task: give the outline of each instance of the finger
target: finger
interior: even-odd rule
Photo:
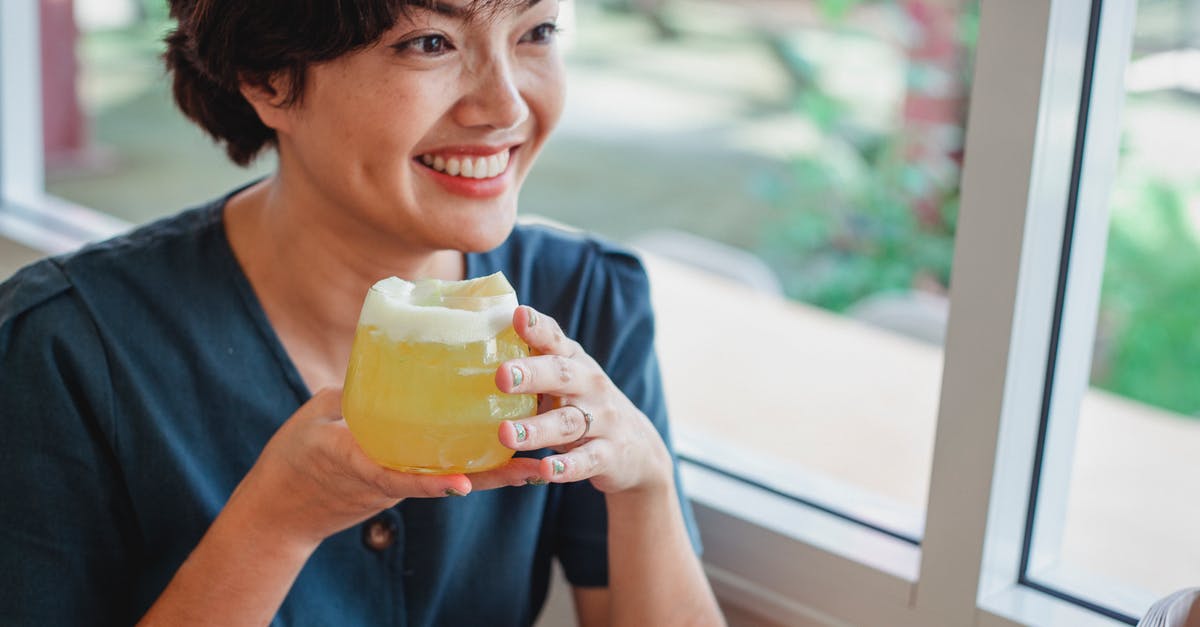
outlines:
[[[540,475],[540,460],[529,458],[515,457],[499,468],[467,475],[472,485],[473,490],[486,490],[509,486],[538,485],[547,483]]]
[[[568,452],[547,457],[540,460],[540,476],[549,482],[556,483],[569,483],[588,479],[600,475],[607,471],[607,464],[606,460],[610,459],[608,442],[604,440],[593,440]]]
[[[605,375],[593,361],[554,354],[517,359],[505,362],[498,368],[495,377],[497,388],[506,393],[533,394],[548,394],[560,396],[569,396],[581,394],[587,391],[588,386],[601,381]]]
[[[582,409],[574,405],[567,405],[536,416],[518,421],[503,421],[499,428],[499,439],[504,446],[516,450],[537,450],[543,448],[557,447],[575,443],[586,435],[590,438],[597,435],[594,416],[590,427]]]
[[[464,474],[430,475],[406,473],[381,467],[377,467],[371,478],[373,484],[387,496],[398,499],[411,498],[438,498],[448,496],[465,496],[472,491],[472,482]]]
[[[566,336],[557,322],[552,317],[540,313],[528,306],[521,306],[514,312],[513,321],[513,327],[535,353],[546,355],[550,354],[568,356],[573,356],[580,351],[580,345]]]

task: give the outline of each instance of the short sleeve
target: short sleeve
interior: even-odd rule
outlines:
[[[137,619],[127,614],[134,529],[130,507],[103,424],[111,404],[106,362],[93,325],[82,306],[72,298],[67,281],[51,262],[41,262],[0,285],[0,413],[4,435],[0,450],[0,564],[0,623],[7,625],[81,625],[130,624]]]
[[[579,318],[577,339],[629,399],[646,414],[659,432],[675,460],[675,477],[686,528],[697,554],[701,551],[700,538],[689,501],[683,495],[676,456],[672,443],[657,356],[654,347],[655,321],[651,302],[648,277],[640,261],[634,255],[609,249],[602,251],[587,281],[582,301],[583,313]],[[607,513],[603,494],[586,482],[563,485],[563,500],[557,540],[557,555],[569,582],[576,586],[608,586],[607,549]]]

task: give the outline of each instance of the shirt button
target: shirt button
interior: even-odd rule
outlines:
[[[372,550],[377,552],[381,552],[395,543],[397,535],[397,531],[394,525],[390,521],[381,518],[377,518],[368,522],[363,529],[363,541],[366,546]]]

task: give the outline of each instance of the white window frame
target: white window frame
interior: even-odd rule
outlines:
[[[1092,91],[1085,122],[1089,130],[1080,151],[1075,206],[1062,249],[1068,265],[1059,272],[1060,321],[1057,325],[1057,344],[1047,362],[1053,364],[1052,378],[1045,385],[1043,403],[1043,459],[1053,459],[1053,463],[1041,465],[1037,491],[1029,500],[1038,503],[1027,519],[1037,528],[1031,539],[1027,578],[1042,586],[1061,587],[1069,594],[1082,596],[1082,592],[1065,590],[1066,585],[1099,595],[1110,609],[1132,616],[1154,600],[1137,591],[1120,589],[1099,577],[1078,571],[1059,561],[1064,529],[1076,437],[1083,398],[1088,393],[1111,216],[1109,196],[1112,181],[1116,180],[1122,113],[1125,101],[1124,71],[1132,54],[1133,36],[1127,31],[1136,21],[1137,2],[1108,2],[1102,8],[1108,15],[1099,23],[1100,39],[1109,43],[1095,50]]]
[[[45,191],[44,151],[42,138],[40,24],[38,0],[0,0],[0,235],[49,254],[69,251],[88,241],[104,238],[128,229],[129,223],[100,212],[49,196]]]
[[[939,414],[924,538],[920,548],[691,464],[684,468],[706,544],[706,565],[720,597],[784,624],[829,624],[1005,627],[1024,624],[1111,627],[1124,624],[1020,584],[1018,570],[1027,513],[1056,298],[1088,40],[1091,0],[981,0],[980,31],[973,79]],[[1084,171],[1078,190],[1079,207],[1071,252],[1072,294],[1064,316],[1071,319],[1056,364],[1056,432],[1047,434],[1055,467],[1047,467],[1043,493],[1065,490],[1060,474],[1071,460],[1069,439],[1089,355],[1084,352],[1093,327],[1107,223],[1108,186],[1116,167],[1117,118],[1124,95],[1122,78],[1132,36],[1136,0],[1106,0],[1095,64]],[[37,0],[0,1],[0,234],[53,254],[129,227],[123,221],[46,196],[42,163]]]

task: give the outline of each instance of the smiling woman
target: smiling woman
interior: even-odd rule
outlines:
[[[29,266],[0,286],[0,395],[8,437],[0,449],[0,537],[0,613],[15,624],[297,624],[528,625],[545,600],[551,560],[558,560],[573,587],[580,623],[691,625],[722,622],[695,552],[699,544],[689,507],[680,494],[654,349],[654,326],[645,271],[635,255],[600,240],[541,227],[515,226],[518,192],[561,112],[565,79],[555,40],[557,2],[395,2],[174,0],[166,57],[178,106],[244,166],[266,149],[278,153],[276,171],[207,203],[109,241]],[[533,353],[500,362],[491,378],[498,393],[542,398],[535,416],[500,422],[494,444],[516,454],[500,468],[469,474],[409,474],[380,467],[363,453],[341,417],[341,393],[363,296],[384,276],[457,281],[499,272],[508,277],[522,306],[503,322]]]

